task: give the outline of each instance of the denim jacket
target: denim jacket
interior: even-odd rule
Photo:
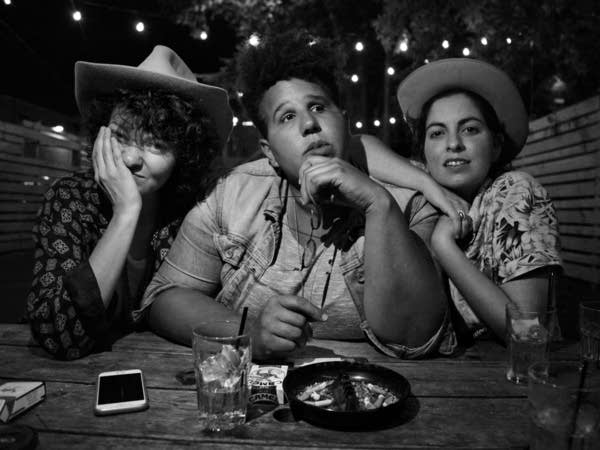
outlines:
[[[287,197],[288,183],[271,168],[265,158],[237,167],[229,176],[222,180],[208,197],[189,212],[169,253],[147,289],[140,309],[133,314],[139,320],[159,293],[172,287],[186,287],[199,290],[233,310],[240,310],[247,302],[252,289],[275,260],[281,243],[283,214]],[[438,330],[424,345],[414,348],[398,344],[380,342],[366,322],[363,304],[364,284],[363,252],[364,236],[360,236],[347,251],[340,251],[339,265],[346,285],[360,318],[361,328],[371,342],[384,353],[392,357],[412,358],[419,357],[438,349],[446,329],[445,319]],[[411,190],[386,185],[404,212],[410,228],[428,244],[438,216],[434,208],[426,202],[422,196]],[[258,313],[259,308],[252,307],[249,312],[249,318]]]

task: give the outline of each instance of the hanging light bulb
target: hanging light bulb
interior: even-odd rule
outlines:
[[[484,37],[486,36],[482,37],[480,41],[482,45],[486,46],[488,45],[488,41],[486,37]]]
[[[462,53],[464,57],[465,55],[465,57],[470,55],[470,51],[469,48],[465,47],[464,49],[463,47]]]
[[[392,116],[392,117],[389,118],[389,123],[392,124],[392,125],[396,123],[396,118]]]
[[[74,11],[72,15],[73,20],[76,21],[81,21],[82,17],[82,15],[80,11]]]
[[[393,76],[395,74],[395,70],[394,67],[390,66],[387,69],[387,73],[389,76]]]
[[[8,6],[11,5],[12,1],[11,3],[11,0],[4,0],[4,4]]]
[[[353,83],[357,83],[359,80],[359,76],[356,74],[352,74],[351,78],[350,78]]]
[[[512,42],[512,39],[509,37],[506,38],[506,42],[509,46]]]
[[[145,30],[145,26],[143,22],[140,21],[139,23],[138,21],[135,27],[136,31],[140,32],[140,33],[144,31]]]
[[[361,41],[357,41],[355,45],[355,50],[358,52],[360,52],[364,50],[364,46],[362,42]]]
[[[381,124],[380,120],[376,119],[375,119],[373,123],[375,127],[379,127]]]
[[[206,31],[202,31],[199,36],[201,40],[207,40],[208,36],[208,33]]]
[[[255,34],[253,34],[249,37],[248,42],[250,45],[255,47],[259,45],[260,44],[260,40],[258,36]]]
[[[357,129],[361,129],[363,126],[362,122],[361,121],[357,121],[355,124],[355,126]]]
[[[441,45],[444,49],[448,49],[450,45],[448,40],[444,40]]]

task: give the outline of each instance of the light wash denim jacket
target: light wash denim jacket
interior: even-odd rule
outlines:
[[[282,234],[282,221],[288,187],[287,181],[278,176],[265,158],[239,166],[220,183],[208,197],[189,212],[168,255],[145,292],[140,309],[134,312],[134,316],[138,321],[142,318],[143,312],[153,301],[159,293],[173,287],[187,287],[199,290],[233,310],[239,310],[250,301],[252,287],[261,280],[263,274],[276,258]],[[398,344],[381,342],[375,335],[366,321],[363,305],[364,284],[363,255],[364,236],[360,236],[348,251],[340,251],[340,266],[346,286],[360,317],[361,329],[376,347],[389,356],[401,358],[416,358],[438,350],[443,353],[448,353],[448,349],[438,348],[446,331],[447,317],[436,333],[424,345],[414,348]],[[410,228],[428,244],[438,216],[438,212],[419,194],[411,190],[385,185],[386,189],[392,194],[404,212]],[[259,308],[251,304],[249,318],[258,313]]]

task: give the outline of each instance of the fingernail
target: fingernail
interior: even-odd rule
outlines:
[[[324,321],[326,321],[328,319],[328,315],[324,313],[321,316],[321,320]]]

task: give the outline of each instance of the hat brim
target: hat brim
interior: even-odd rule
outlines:
[[[217,87],[176,77],[145,70],[130,66],[93,63],[80,61],[75,64],[75,99],[80,112],[83,116],[87,112],[93,99],[101,95],[106,95],[114,92],[118,89],[136,90],[147,89],[154,89],[169,92],[177,95],[198,107],[206,114],[212,118],[215,124],[221,147],[225,145],[231,132],[233,115],[229,105],[227,91]]]
[[[420,118],[424,104],[433,97],[446,91],[454,89],[463,89],[476,93],[489,102],[514,144],[514,150],[512,154],[504,154],[503,159],[510,161],[515,157],[525,144],[528,134],[528,116],[522,99],[515,85],[505,72],[492,65],[482,61],[469,58],[451,58],[435,61],[420,67],[407,76],[400,84],[397,91],[397,98],[401,109],[407,119],[414,120]]]

